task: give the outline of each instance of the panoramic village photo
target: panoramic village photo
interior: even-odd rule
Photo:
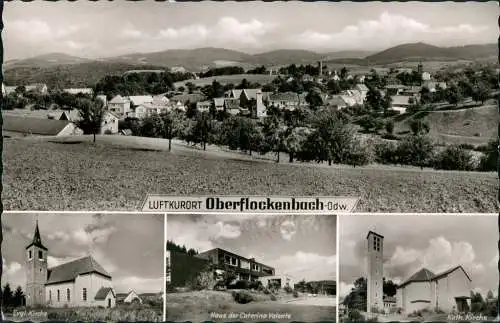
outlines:
[[[3,312],[7,321],[81,321],[86,322],[105,321],[109,322],[126,321],[144,321],[159,322],[163,320],[164,273],[164,215],[146,214],[93,214],[79,213],[65,214],[43,213],[3,213],[3,273],[2,278]]]
[[[497,2],[440,3],[270,2],[216,2],[178,3],[146,1],[108,2],[11,2],[5,2],[3,35],[5,51],[3,124],[4,144],[4,206],[9,210],[137,210],[146,194],[181,195],[218,195],[346,196],[361,197],[357,211],[488,212],[496,208],[497,110],[498,87],[497,44]]]
[[[419,322],[485,322],[498,321],[498,230],[497,226],[498,214],[456,215],[370,215],[339,216],[340,245],[339,250],[339,314],[341,322]]]
[[[336,278],[337,266],[336,245],[337,217],[332,215],[183,215],[167,215],[166,274],[165,316],[167,321],[190,321],[195,322],[216,321],[260,322],[264,321],[281,322],[301,321],[306,322],[336,322]]]

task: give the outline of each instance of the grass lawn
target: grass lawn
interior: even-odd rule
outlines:
[[[335,307],[329,306],[322,306],[300,305],[278,301],[262,300],[251,302],[247,304],[239,304],[234,301],[229,292],[205,291],[200,291],[196,292],[174,293],[166,295],[166,317],[167,321],[184,321],[201,322],[209,320],[220,321],[210,315],[215,313],[225,318],[229,318],[229,313],[236,313],[237,317],[232,319],[222,319],[226,321],[260,322],[264,321],[283,322],[297,321],[308,322],[315,322],[324,321],[334,322],[336,317],[336,312]],[[241,313],[263,316],[268,315],[268,319],[262,318],[240,316]],[[269,319],[269,313],[281,314],[284,319]],[[290,315],[285,320],[284,315]]]
[[[260,156],[252,157],[211,147],[207,152],[198,151],[176,142],[171,153],[164,151],[167,146],[166,140],[119,136],[99,136],[95,145],[90,142],[90,136],[72,137],[73,143],[52,143],[46,138],[6,138],[4,144],[4,179],[3,201],[5,210],[137,210],[147,193],[171,195],[219,195],[352,196],[362,197],[356,211],[370,212],[496,212],[498,180],[495,173],[420,170],[413,168],[380,166],[375,165],[366,167],[332,166],[309,164],[288,164],[287,158],[282,158],[283,163],[277,164]]]

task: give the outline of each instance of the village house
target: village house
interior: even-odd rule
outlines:
[[[446,82],[441,82],[427,81],[423,82],[423,83],[422,87],[426,88],[431,92],[436,92],[439,88],[443,90],[444,90],[448,87],[447,86]]]
[[[99,306],[111,308],[115,306],[116,302],[116,296],[113,288],[112,277],[92,256],[88,256],[53,267],[49,268],[47,261],[49,250],[42,243],[41,237],[37,221],[35,228],[35,232],[32,241],[26,247],[25,259],[26,277],[26,305],[30,307],[39,306],[62,307],[95,307]]]
[[[391,308],[396,307],[401,309],[404,314],[409,314],[423,309],[434,310],[438,308],[443,311],[449,313],[454,311],[465,312],[470,308],[470,303],[471,279],[462,266],[457,266],[438,274],[434,274],[430,270],[423,268],[418,271],[405,281],[397,286],[397,290],[395,300],[391,298],[384,298],[383,285],[383,264],[384,236],[370,230],[367,235],[367,312],[382,311],[389,312]]]
[[[129,116],[132,112],[131,105],[131,101],[127,98],[125,98],[120,95],[117,95],[109,101],[107,107],[109,111],[117,115],[121,118],[125,118]]]
[[[423,81],[430,81],[431,79],[431,74],[428,72],[422,72],[421,77]]]
[[[265,287],[271,286],[275,286],[279,288],[283,288],[287,287],[293,289],[295,284],[297,283],[296,279],[289,275],[285,274],[281,275],[267,276],[263,276],[258,279],[260,280]]]
[[[117,304],[118,303],[123,303],[127,304],[136,303],[143,303],[143,301],[139,295],[134,291],[133,290],[128,293],[120,293],[116,295]]]
[[[335,95],[331,97],[326,101],[326,105],[330,107],[336,108],[338,110],[344,109],[348,107],[349,106],[340,95]]]
[[[299,94],[292,92],[286,92],[280,93],[279,91],[278,93],[274,93],[269,96],[268,102],[268,106],[273,106],[284,110],[288,110],[292,111],[300,107],[307,107],[308,104],[305,98],[307,94],[303,93]]]
[[[249,110],[252,117],[260,118],[266,116],[266,107],[264,101],[270,94],[264,92],[260,89],[242,89],[240,90],[230,90],[226,95],[228,98],[239,99],[239,103],[240,107],[244,109]]]
[[[40,94],[47,94],[48,92],[48,88],[46,84],[40,83],[34,83],[36,84],[32,84],[25,86],[26,93],[27,92],[32,92]]]
[[[100,132],[102,133],[100,134],[117,134],[119,131],[119,123],[120,117],[113,113],[109,111],[105,111],[102,119]]]
[[[394,95],[396,96],[392,96],[391,107],[389,107],[393,110],[398,112],[402,114],[407,112],[408,106],[409,108],[412,104],[416,103],[415,99],[413,96],[403,95]]]
[[[93,89],[91,88],[66,88],[68,89],[64,89],[63,92],[74,95],[80,94],[89,95],[93,95]]]
[[[79,128],[73,122],[66,120],[49,119],[48,117],[44,118],[28,117],[21,116],[3,115],[3,135],[6,137],[33,136],[63,136],[82,135],[83,131]]]
[[[196,103],[196,109],[201,112],[209,112],[212,105],[212,101],[201,101]]]
[[[358,84],[354,87],[353,91],[357,91],[359,93],[360,101],[361,99],[363,103],[364,102],[369,91],[368,87],[366,85],[362,84]]]
[[[199,101],[204,101],[208,98],[207,97],[201,93],[191,93],[187,94],[180,94],[170,97],[170,103],[172,107],[177,109],[186,110],[188,105],[194,103],[201,102]]]

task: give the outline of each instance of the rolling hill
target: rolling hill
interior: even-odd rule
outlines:
[[[65,84],[64,86],[82,86],[94,83],[104,75],[122,73],[127,70],[140,69],[164,69],[168,67],[181,66],[187,70],[196,72],[205,68],[209,68],[233,65],[248,68],[262,65],[271,66],[281,66],[291,64],[316,64],[320,59],[330,66],[351,65],[367,66],[380,65],[415,60],[427,61],[436,60],[448,61],[461,59],[470,60],[483,59],[497,55],[497,45],[495,44],[444,48],[422,43],[400,45],[362,58],[370,52],[354,51],[343,51],[327,53],[320,53],[304,50],[276,50],[252,55],[238,51],[212,47],[193,49],[171,50],[149,53],[138,53],[114,57],[91,60],[58,53],[53,53],[21,60],[12,60],[5,62],[4,68],[6,84],[12,84],[44,82],[51,86]]]
[[[475,45],[471,45],[459,47],[439,47],[423,43],[412,43],[399,45],[366,57],[365,59],[368,63],[377,64],[385,64],[403,61],[406,60],[456,60],[460,59],[469,60],[474,60],[498,55],[498,49],[497,44]]]

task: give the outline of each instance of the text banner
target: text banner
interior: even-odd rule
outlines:
[[[252,213],[304,213],[317,214],[348,213],[353,212],[359,200],[357,197],[289,197],[233,196],[183,196],[185,197],[175,196],[148,195],[141,209],[145,212],[183,213],[188,212],[213,213],[222,213],[226,212],[235,213],[243,212]]]

